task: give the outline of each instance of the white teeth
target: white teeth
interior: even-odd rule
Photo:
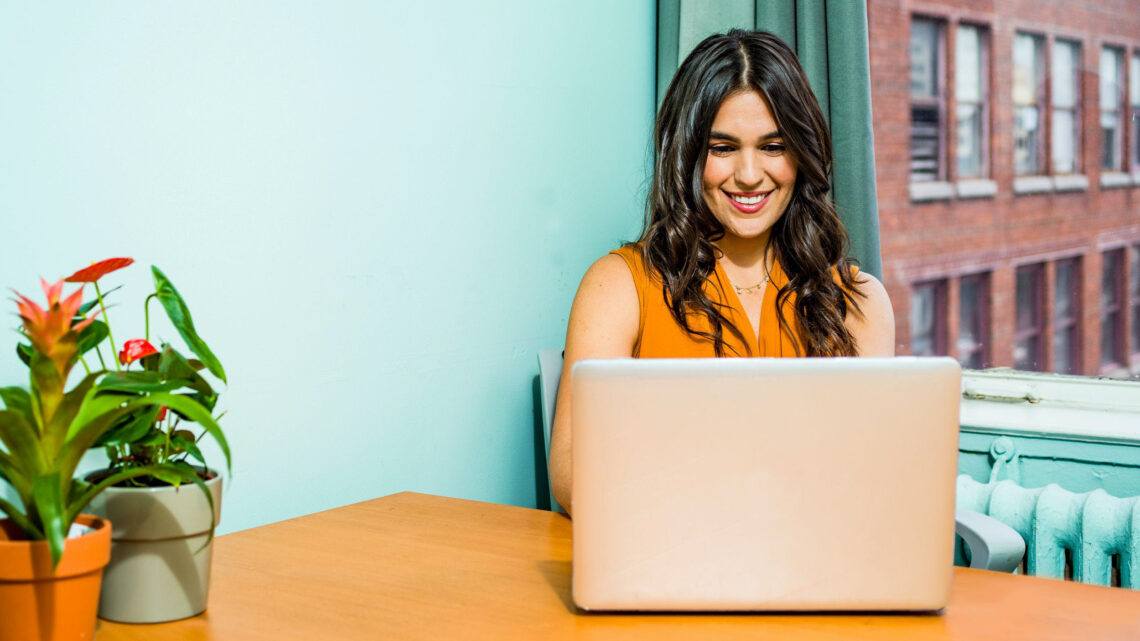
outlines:
[[[743,204],[748,205],[756,204],[762,201],[770,192],[753,197],[742,197],[734,195],[730,195],[732,199],[739,203]]]

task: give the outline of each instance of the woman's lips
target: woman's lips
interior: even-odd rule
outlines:
[[[729,202],[740,211],[744,213],[756,213],[762,208],[770,197],[772,191],[767,192],[758,202],[751,204],[742,203],[735,199],[731,193],[722,190]],[[736,194],[736,196],[743,197],[753,197],[763,192],[752,192],[748,194]]]

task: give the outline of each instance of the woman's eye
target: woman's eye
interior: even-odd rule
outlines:
[[[763,146],[762,149],[765,152],[771,155],[779,155],[783,153],[786,149],[785,145],[778,143],[770,143]]]
[[[730,145],[714,145],[710,146],[709,150],[711,154],[725,156],[733,151],[733,149]]]

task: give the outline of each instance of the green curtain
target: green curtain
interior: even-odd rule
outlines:
[[[657,99],[659,103],[679,63],[704,37],[736,27],[765,29],[781,37],[796,51],[830,126],[834,151],[833,180],[834,200],[851,238],[853,256],[859,260],[862,269],[881,278],[869,70],[867,13],[864,0],[658,0]]]

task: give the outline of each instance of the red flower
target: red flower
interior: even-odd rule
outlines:
[[[145,339],[132,339],[125,342],[118,356],[119,362],[124,365],[147,356],[159,353],[157,349]]]
[[[110,258],[93,264],[88,267],[79,270],[63,280],[67,282],[74,282],[93,283],[97,281],[106,274],[128,266],[135,261],[131,258],[121,257],[123,258]]]
[[[72,360],[77,355],[77,335],[94,320],[94,315],[73,325],[72,323],[82,303],[82,287],[66,298],[61,300],[63,281],[50,285],[41,279],[41,286],[47,299],[47,307],[43,308],[28,298],[16,292],[18,299],[17,304],[25,332],[35,349],[52,360],[61,376],[65,379]]]
[[[165,419],[168,411],[168,409],[166,405],[161,406],[155,422],[160,422]]]

